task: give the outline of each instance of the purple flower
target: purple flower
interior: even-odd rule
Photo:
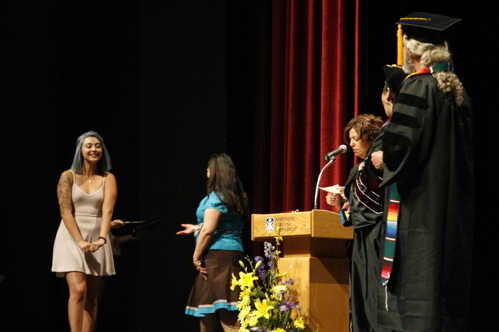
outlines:
[[[260,265],[256,270],[258,273],[260,278],[262,279],[266,278],[267,274],[267,272],[264,267],[264,264],[260,264]],[[263,263],[264,262],[264,258],[260,256],[256,256],[254,259],[256,263],[261,262]]]
[[[264,245],[264,253],[266,257],[270,260],[273,260],[275,256],[275,247],[270,244],[269,242],[265,242]]]
[[[289,300],[285,300],[283,304],[280,306],[279,310],[282,311],[291,310],[295,308],[298,308],[297,305],[299,303],[298,301],[293,303],[292,304]]]
[[[273,270],[274,268],[274,261],[272,260],[271,259],[268,263],[269,270]]]

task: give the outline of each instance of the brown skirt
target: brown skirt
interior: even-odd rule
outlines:
[[[185,314],[199,317],[203,317],[207,314],[215,313],[217,309],[226,309],[230,311],[238,311],[236,306],[239,299],[239,288],[237,287],[233,290],[230,289],[232,277],[232,273],[239,279],[239,273],[242,269],[239,263],[243,258],[243,253],[239,251],[225,250],[209,250],[206,254],[203,261],[203,266],[207,268],[207,274],[208,280],[204,280],[204,278],[199,274],[196,279],[187,302]]]

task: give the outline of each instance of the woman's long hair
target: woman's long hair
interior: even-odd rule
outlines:
[[[219,154],[215,154],[210,157],[207,167],[210,173],[210,175],[207,181],[207,194],[214,192],[227,207],[230,213],[235,215],[243,220],[247,220],[249,217],[249,208],[248,199],[243,187],[242,183],[239,178],[234,164],[231,158],[227,154],[221,153]]]
[[[103,139],[97,132],[93,131],[88,131],[78,137],[76,143],[76,149],[71,168],[75,173],[79,174],[83,174],[83,164],[82,149],[83,141],[88,137],[93,137],[97,138],[100,142],[103,150],[103,154],[97,165],[97,170],[100,175],[102,175],[106,172],[109,172],[111,169],[111,160],[105,144]]]

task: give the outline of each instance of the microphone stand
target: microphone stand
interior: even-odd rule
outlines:
[[[314,204],[314,210],[317,209],[318,209],[318,198],[319,186],[322,175],[325,169],[326,169],[335,161],[336,157],[334,156],[332,156],[329,160],[329,161],[322,169],[319,174],[319,175],[316,186]]]

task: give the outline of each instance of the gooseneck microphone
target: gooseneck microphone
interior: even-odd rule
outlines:
[[[335,160],[337,155],[344,153],[348,150],[347,149],[346,145],[339,145],[341,146],[337,149],[326,154],[324,158],[329,162],[322,168],[322,169],[319,174],[318,179],[316,184],[314,202],[314,209],[318,209],[318,196],[320,181],[323,173]]]
[[[339,148],[333,151],[329,152],[325,155],[324,159],[328,161],[332,159],[334,157],[342,153],[345,153],[347,150],[347,146],[345,145],[340,145]]]

